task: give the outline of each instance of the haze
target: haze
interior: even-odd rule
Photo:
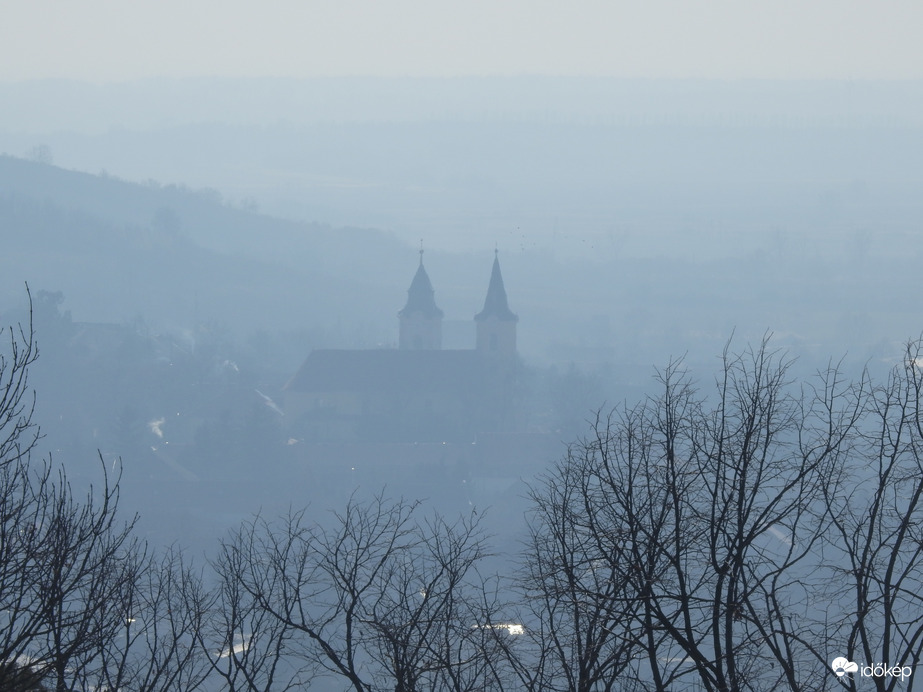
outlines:
[[[434,3],[410,0],[333,3],[278,0],[268,3],[203,1],[190,4],[176,0],[124,3],[102,0],[68,3],[45,0],[30,3],[4,2],[0,41],[0,80],[67,78],[100,82],[155,77],[221,76],[304,77],[333,76],[588,75],[643,79],[911,79],[920,78],[923,62],[916,29],[923,19],[923,8],[910,0],[881,3],[836,0],[757,2],[656,0],[651,2],[503,2]]]
[[[483,574],[496,572],[503,601],[529,532],[542,523],[534,491],[553,495],[571,467],[596,472],[572,459],[644,401],[644,425],[660,418],[667,372],[680,377],[692,430],[706,430],[721,412],[723,376],[770,375],[787,415],[776,427],[775,405],[759,409],[781,477],[804,478],[786,459],[821,429],[858,469],[825,477],[835,466],[812,468],[817,488],[861,481],[874,432],[875,402],[911,392],[919,361],[923,199],[923,7],[917,2],[534,2],[102,2],[0,2],[0,321],[15,348],[33,326],[40,357],[26,366],[37,399],[32,421],[43,430],[32,459],[65,468],[78,496],[100,486],[100,468],[120,475],[120,517],[141,513],[136,532],[153,548],[177,544],[209,565],[222,541],[257,513],[270,520],[294,507],[319,532],[351,501],[373,513],[395,497],[450,518],[474,516],[491,539]],[[836,363],[829,411],[812,398]],[[776,543],[791,546],[785,517],[767,521]],[[851,406],[859,413],[823,426],[814,416]],[[654,488],[662,476],[654,453],[644,471]],[[594,514],[612,506],[609,486],[595,496]],[[790,498],[790,516],[820,499]],[[877,400],[871,382],[900,382]],[[692,486],[710,487],[706,463]]]

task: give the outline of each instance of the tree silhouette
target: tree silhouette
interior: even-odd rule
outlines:
[[[862,439],[869,391],[866,381],[848,383],[834,367],[798,388],[789,379],[789,362],[766,341],[737,355],[725,350],[722,370],[712,391],[701,392],[678,363],[659,372],[660,395],[597,419],[591,435],[576,445],[532,495],[536,511],[521,586],[530,604],[523,621],[535,630],[532,658],[511,658],[521,669],[535,674],[525,679],[533,689],[594,690],[634,684],[659,690],[690,688],[709,690],[822,689],[839,685],[828,665],[836,633],[825,626],[821,595],[828,585],[825,546],[830,536],[830,489],[842,481],[844,464],[857,451],[856,439]],[[857,610],[846,600],[841,611],[854,618]],[[872,433],[871,439],[880,444],[888,435]],[[915,561],[915,552],[902,550],[901,555]]]

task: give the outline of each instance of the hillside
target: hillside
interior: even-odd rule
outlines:
[[[7,156],[0,156],[0,226],[4,240],[0,263],[0,306],[20,301],[23,285],[63,292],[76,318],[93,321],[125,321],[140,315],[155,323],[191,327],[196,320],[218,322],[242,335],[254,330],[335,325],[343,313],[354,315],[353,324],[368,324],[374,334],[379,311],[392,315],[404,289],[386,287],[394,280],[381,266],[406,262],[410,251],[390,236],[373,230],[328,227],[280,220],[224,204],[217,192],[173,185],[137,184],[106,176],[81,173]]]

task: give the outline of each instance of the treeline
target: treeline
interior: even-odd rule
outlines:
[[[528,538],[505,572],[495,574],[491,543],[475,513],[452,520],[403,500],[355,498],[323,525],[296,511],[278,519],[257,517],[225,537],[208,563],[197,566],[179,550],[155,551],[135,535],[132,521],[119,521],[118,471],[102,466],[102,484],[85,497],[73,491],[63,470],[36,458],[39,438],[27,373],[37,356],[30,326],[8,329],[0,378],[0,690],[237,690],[351,689],[357,692],[435,690],[629,690],[910,689],[923,646],[923,343],[912,343],[884,382],[847,378],[833,365],[806,381],[792,381],[786,356],[765,342],[736,354],[726,350],[715,384],[701,387],[676,362],[661,370],[659,395],[599,417],[590,431],[532,488]]]

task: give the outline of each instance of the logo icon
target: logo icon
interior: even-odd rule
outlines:
[[[844,657],[837,657],[832,661],[831,666],[835,674],[839,677],[843,677],[845,674],[858,672],[859,668],[858,664],[849,660]]]

